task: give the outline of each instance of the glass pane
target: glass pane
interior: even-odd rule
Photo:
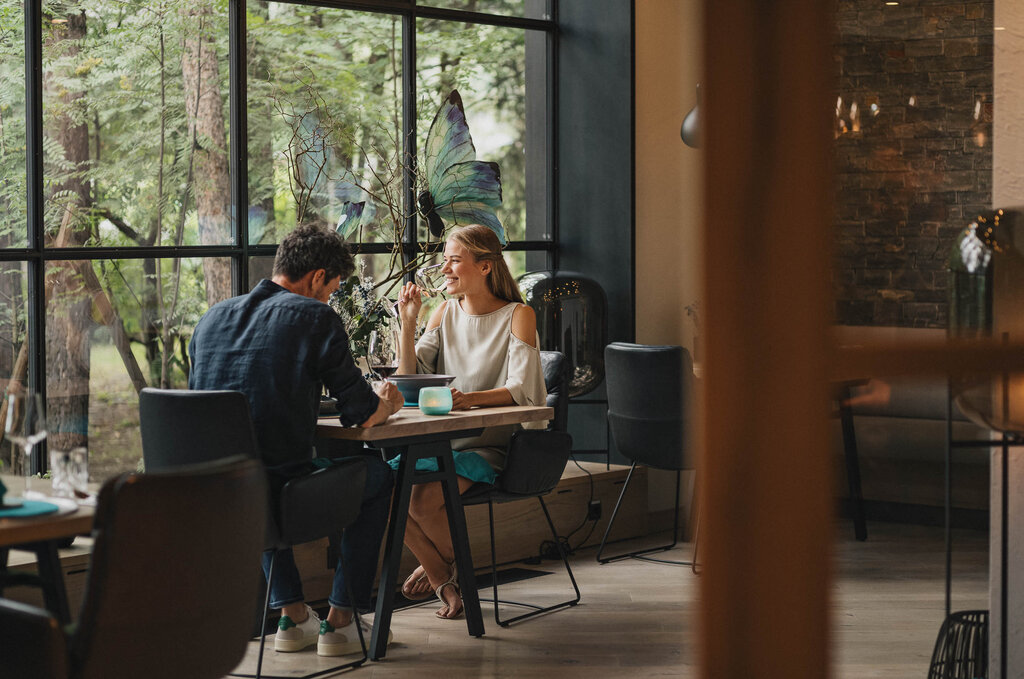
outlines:
[[[513,277],[517,279],[527,271],[526,264],[526,257],[527,253],[523,251],[504,251],[504,258]]]
[[[28,301],[26,284],[27,278],[27,264],[22,262],[2,262],[0,266],[0,386],[5,393],[9,382],[13,379],[23,383],[27,380],[28,352],[27,335],[28,317],[27,313]],[[13,463],[20,461],[20,457],[11,455],[11,443],[5,439],[0,448],[0,472],[22,474],[23,470]]]
[[[1001,235],[981,240],[967,226],[991,207],[1004,208],[994,187],[999,184],[993,121],[996,74],[992,4],[970,3],[970,18],[925,16],[929,10],[906,12],[908,5],[841,3],[835,15],[833,118],[835,177],[832,276],[836,344],[842,349],[867,349],[869,354],[899,353],[930,345],[940,350],[947,337],[975,333],[999,302],[998,284],[1015,280],[999,264]],[[882,506],[893,523],[867,522],[868,542],[856,542],[847,522],[840,525],[835,613],[838,624],[833,647],[839,678],[876,674],[878,665],[866,670],[866,648],[877,657],[900,658],[907,675],[970,673],[966,660],[996,658],[973,634],[987,630],[951,619],[948,628],[943,622],[945,568],[918,568],[907,556],[942,549],[943,477],[948,472],[953,480],[950,512],[954,522],[951,604],[952,612],[989,608],[988,525],[992,480],[999,479],[986,450],[955,447],[948,470],[941,454],[949,441],[983,440],[992,434],[961,417],[981,404],[955,400],[952,428],[921,426],[923,422],[942,423],[947,403],[947,378],[939,375],[882,375],[861,374],[867,384],[851,389],[852,435],[834,424],[836,463],[851,455],[853,478],[836,486],[846,507],[857,508],[861,493],[868,516]],[[900,597],[910,579],[928,604],[918,605]],[[863,605],[874,597],[889,602],[883,609]],[[936,516],[936,525],[902,526],[926,522],[929,510]],[[1005,136],[1001,138],[1002,157],[1013,158],[1007,149]],[[905,418],[910,406],[931,403]],[[1004,118],[999,132],[1016,128]],[[1002,221],[1012,229],[1014,216]],[[988,633],[998,638],[997,624]]]
[[[0,0],[0,247],[27,247],[26,176],[25,83],[24,22],[23,3],[9,0]]]
[[[495,212],[510,240],[549,239],[548,173],[547,88],[546,68],[547,40],[545,33],[512,28],[430,20],[419,20],[417,40],[418,149],[423,152],[431,123],[443,101],[454,88],[459,91],[478,160],[497,163],[500,167],[502,203]],[[419,237],[427,240],[427,228],[421,222]],[[435,175],[442,176],[445,168],[439,168]]]
[[[135,259],[131,260],[51,261],[47,268],[46,367],[50,447],[65,450],[78,446],[88,447],[90,476],[96,482],[120,472],[136,469],[141,459],[137,392],[142,386],[186,387],[188,367],[187,346],[194,326],[210,304],[227,296],[208,299],[204,278],[230,266],[227,259]]]
[[[226,3],[210,0],[187,3],[181,11],[174,5],[157,5],[139,0],[127,0],[115,3],[77,2],[55,4],[43,21],[46,245],[131,246],[217,244],[232,243],[228,142],[228,37]]]
[[[420,0],[419,5],[424,6],[430,6],[456,10],[461,10],[534,19],[551,20],[551,0]]]
[[[347,221],[354,229],[347,236],[351,242],[393,242],[395,221],[402,225],[401,106],[401,16],[341,10],[271,2],[247,3],[249,166],[249,239],[252,244],[279,242],[298,222],[317,223],[332,228],[339,224],[345,206],[363,203],[360,215]]]

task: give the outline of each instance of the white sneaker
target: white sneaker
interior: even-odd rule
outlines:
[[[317,644],[317,654],[321,656],[340,656],[363,652],[359,640],[354,618],[350,624],[342,628],[336,629],[326,620],[321,623],[319,638]],[[369,647],[373,626],[364,620],[359,620],[366,646]],[[390,644],[393,638],[393,633],[389,630],[387,643]]]
[[[321,622],[314,610],[306,605],[307,618],[302,622],[296,623],[288,616],[281,615],[278,625],[278,630],[274,639],[274,650],[280,652],[294,652],[302,650],[313,644],[317,643]]]

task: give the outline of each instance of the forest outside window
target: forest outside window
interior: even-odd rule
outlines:
[[[88,447],[92,478],[97,481],[140,464],[136,393],[142,386],[185,387],[189,371],[187,345],[196,321],[213,303],[244,292],[269,273],[275,247],[299,220],[334,228],[346,200],[384,195],[405,219],[401,234],[387,231],[387,206],[379,204],[377,221],[349,238],[360,254],[360,274],[374,279],[400,258],[437,242],[420,228],[408,203],[407,150],[422,147],[430,121],[453,87],[461,92],[479,158],[501,165],[503,204],[497,211],[510,240],[506,254],[515,275],[542,265],[556,247],[551,219],[550,78],[553,3],[548,0],[335,0],[328,6],[259,0],[82,0],[31,2],[0,0],[0,386],[21,379],[46,392],[51,447]],[[244,73],[234,73],[230,45],[244,46]],[[0,470],[12,471],[9,444],[0,444]],[[233,175],[234,143],[242,144],[244,162]],[[246,122],[242,131],[232,130],[232,119]]]

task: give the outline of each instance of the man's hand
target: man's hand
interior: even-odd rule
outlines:
[[[401,393],[395,385],[388,381],[380,381],[376,387],[376,392],[381,399],[389,404],[392,409],[391,414],[399,411],[404,406],[404,398]]]
[[[367,428],[380,424],[386,421],[388,417],[401,409],[404,404],[404,399],[400,392],[394,384],[386,381],[379,382],[375,389],[376,393],[379,398],[379,403],[375,412],[365,421],[359,427]]]

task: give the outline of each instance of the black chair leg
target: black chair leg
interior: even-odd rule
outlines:
[[[362,653],[361,657],[353,661],[310,674],[303,675],[303,679],[307,679],[340,671],[340,670],[358,667],[364,664],[368,659],[368,646],[364,637],[357,607],[352,603],[352,613],[360,643]],[[355,601],[351,587],[351,580],[345,567],[345,562],[340,557],[336,563],[340,563],[345,575],[346,586],[350,603]],[[340,553],[340,544],[338,548]]]
[[[353,661],[304,675],[261,675],[266,633],[266,622],[270,606],[270,593],[278,551],[274,550],[271,557],[271,562],[268,575],[261,633],[260,649],[258,658],[256,675],[230,673],[229,676],[259,679],[309,679],[351,668],[359,667],[368,660],[368,648],[363,633],[357,608],[353,605],[352,611],[363,656]],[[345,571],[345,580],[350,602],[354,600],[351,587],[351,579]],[[342,568],[345,568],[344,560],[339,559],[337,563],[341,563]]]
[[[581,599],[581,594],[568,560],[568,554],[560,540],[543,498],[538,496],[537,498],[540,503],[555,543],[574,589],[575,598],[545,607],[527,603],[504,600],[500,599],[498,593],[498,578],[493,513],[493,502],[489,500],[488,504],[491,544],[491,562],[492,584],[495,622],[502,627],[507,627],[533,617],[576,605]],[[499,604],[503,604],[530,608],[535,610],[504,620],[500,619]]]
[[[697,560],[700,530],[701,514],[699,508],[697,510],[697,518],[694,530],[694,545],[693,549],[692,562],[690,563],[692,572],[696,575],[700,574],[702,569],[698,568],[698,560]]]
[[[258,657],[256,675],[232,675],[245,677],[252,676],[256,679],[260,679],[266,638],[266,624],[270,605],[271,585],[273,580],[275,564],[276,564],[277,551],[276,549],[272,552],[269,570],[266,577],[267,581],[261,626],[260,629],[261,637]]]
[[[695,561],[674,561],[654,558],[643,556],[651,553],[670,550],[675,547],[678,541],[679,525],[679,516],[681,477],[681,471],[677,470],[672,542],[666,545],[642,549],[610,557],[602,557],[608,537],[636,466],[636,462],[632,462],[630,469],[615,507],[607,525],[596,557],[598,562],[602,564],[627,558],[632,558],[676,565],[687,565],[694,567]]]

